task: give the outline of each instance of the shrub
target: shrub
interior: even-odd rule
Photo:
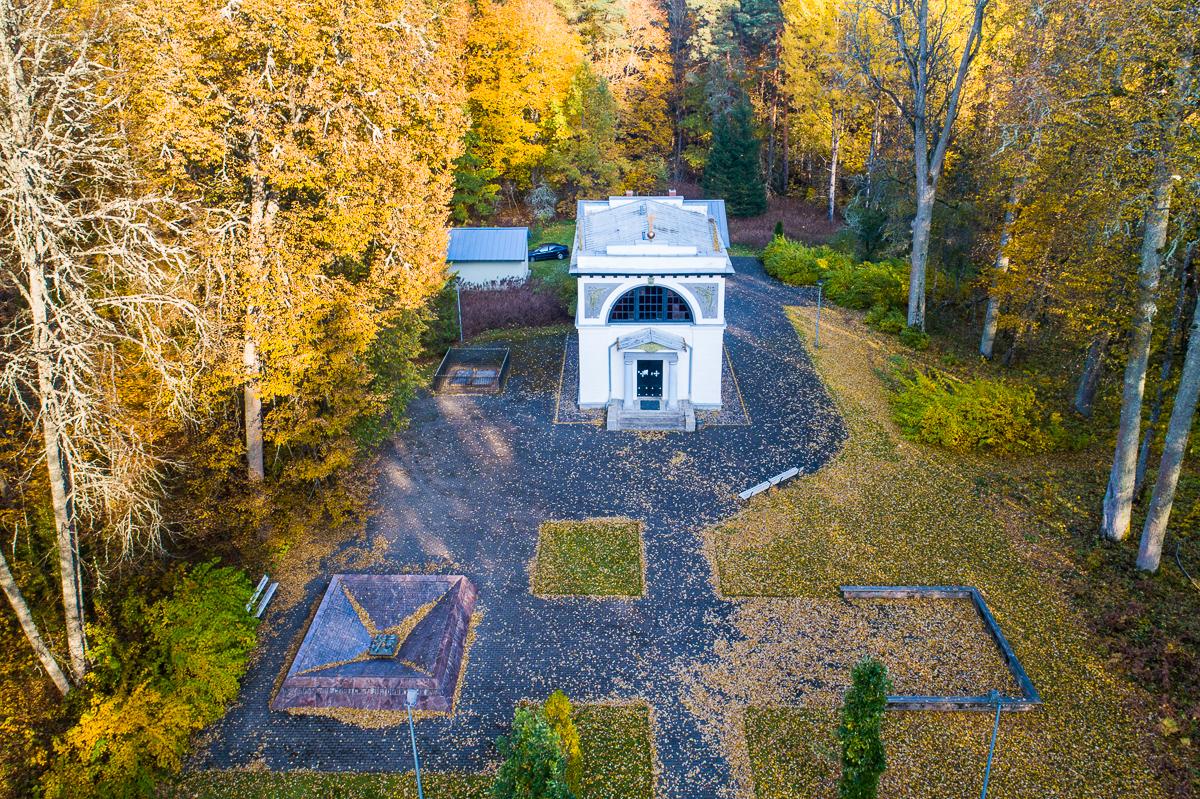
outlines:
[[[884,333],[900,333],[905,327],[906,319],[904,311],[880,304],[872,307],[866,315],[864,320],[867,325]]]
[[[828,270],[826,288],[830,300],[844,307],[863,310],[882,305],[892,308],[903,308],[907,302],[908,264],[901,261],[867,262],[856,264],[847,256],[839,254],[839,266]]]
[[[873,260],[886,243],[888,215],[882,209],[870,207],[862,204],[856,199],[846,210],[844,215],[849,229],[854,234],[857,255],[865,260]]]
[[[1023,451],[1042,451],[1070,444],[1058,414],[1045,414],[1032,389],[1011,386],[998,380],[978,379],[965,382],[952,380],[943,374],[913,371],[898,376],[900,388],[891,398],[894,419],[904,434],[914,440],[945,447],[954,451],[987,450],[1005,454]]]
[[[769,274],[790,285],[814,285],[819,278],[827,276],[831,271],[842,270],[852,267],[852,259],[844,254],[825,246],[810,248],[800,243],[789,240],[782,236],[775,236],[763,251],[764,268]]]
[[[244,573],[209,562],[178,573],[172,594],[145,609],[145,657],[111,695],[94,694],[78,723],[54,743],[57,759],[44,781],[47,797],[130,797],[151,795],[156,782],[163,774],[178,771],[192,734],[223,715],[225,706],[235,698],[255,637],[256,621],[243,608],[252,588]]]
[[[885,309],[903,309],[907,302],[908,263],[900,260],[856,263],[850,255],[828,246],[809,247],[777,235],[763,251],[764,268],[769,274],[790,285],[813,285],[820,279],[825,280],[824,291],[829,300],[841,306],[856,309],[871,309],[881,305]]]
[[[489,329],[513,327],[537,327],[565,321],[569,319],[561,298],[561,294],[552,287],[546,287],[536,276],[524,281],[511,280],[501,281],[486,288],[465,288],[461,289],[462,320],[465,336],[469,338]]]
[[[785,235],[782,220],[778,220],[774,226],[773,235],[775,237],[782,237]]]
[[[570,701],[566,694],[560,690],[556,690],[546,700],[543,710],[549,723],[559,737],[565,762],[564,779],[572,792],[579,794],[582,778],[582,754],[580,737],[572,717],[573,709]]]
[[[916,350],[923,350],[927,349],[930,343],[930,338],[928,334],[923,331],[918,327],[912,326],[905,326],[899,336],[900,340],[904,345]]]
[[[841,744],[841,776],[839,782],[839,799],[876,799],[880,776],[886,768],[886,755],[881,734],[887,694],[892,688],[884,664],[872,658],[865,658],[852,669],[852,684],[845,697],[841,722],[837,733]]]
[[[534,217],[540,222],[545,222],[555,216],[557,208],[557,196],[551,188],[544,183],[540,183],[527,194],[527,202]]]
[[[565,780],[565,762],[559,737],[541,710],[518,708],[515,713],[512,733],[496,739],[502,760],[492,790],[493,799],[575,799]]]

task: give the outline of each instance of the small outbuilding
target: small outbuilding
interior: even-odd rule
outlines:
[[[459,277],[463,284],[474,286],[484,286],[505,281],[525,281],[529,276],[528,227],[487,227],[469,228],[451,228],[447,259],[450,271]]]

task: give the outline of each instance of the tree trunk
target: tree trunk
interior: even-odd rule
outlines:
[[[71,502],[70,476],[61,447],[63,432],[60,426],[60,415],[56,399],[58,389],[55,384],[53,364],[51,360],[52,336],[45,300],[45,277],[40,256],[34,253],[29,272],[29,297],[37,368],[40,409],[39,420],[43,435],[44,455],[47,467],[55,525],[65,624],[69,656],[69,669],[74,680],[79,683],[87,672],[85,634],[84,630],[76,521]]]
[[[248,477],[253,482],[261,482],[265,477],[260,384],[262,368],[254,335],[256,310],[253,300],[266,276],[268,237],[274,214],[274,200],[270,197],[264,176],[257,174],[251,179],[251,196],[249,226],[249,250],[250,272],[246,280],[248,296],[244,334],[243,357],[245,383],[243,387],[245,436]]]
[[[67,695],[71,688],[70,683],[42,638],[35,622],[10,570],[2,550],[0,550],[0,585],[7,597],[30,644],[48,675],[63,696]]]
[[[923,175],[919,175],[916,194],[917,204],[916,212],[912,224],[912,245],[907,320],[908,326],[925,330],[925,297],[926,275],[935,192],[935,187],[926,182]]]
[[[1150,454],[1164,403],[1166,385],[1173,369],[1178,334],[1182,321],[1186,302],[1188,274],[1195,242],[1188,245],[1186,256],[1179,266],[1179,291],[1171,320],[1166,337],[1166,344],[1155,397],[1139,449],[1135,475],[1134,494],[1135,500],[1140,500],[1145,488],[1145,479]]]
[[[1133,317],[1129,356],[1123,383],[1122,406],[1113,463],[1103,504],[1101,532],[1106,539],[1119,542],[1128,536],[1132,506],[1137,450],[1139,444],[1143,395],[1155,314],[1162,254],[1165,245],[1173,184],[1172,173],[1161,156],[1154,172],[1154,181],[1144,219],[1143,239],[1138,277],[1138,295]]]
[[[1073,406],[1077,413],[1086,418],[1090,418],[1094,401],[1103,371],[1104,358],[1110,335],[1107,330],[1094,338],[1089,345],[1083,368],[1075,395]]]
[[[1137,561],[1137,568],[1154,572],[1159,566],[1163,544],[1177,484],[1200,391],[1200,303],[1193,314],[1188,347],[1181,375],[1181,380],[1169,421],[1160,465],[1141,539]]]
[[[840,149],[840,113],[834,112],[832,116],[831,133],[831,151],[830,170],[828,188],[828,217],[831,222],[835,219],[836,211],[837,184]]]
[[[782,165],[782,177],[781,194],[786,196],[789,190],[790,174],[790,155],[789,151],[790,137],[789,109],[786,105],[784,109],[783,130]]]
[[[872,126],[869,150],[866,167],[866,189],[865,193],[868,207],[872,204],[874,189],[874,175],[881,137],[881,99],[876,97],[874,105]]]
[[[994,266],[994,275],[998,277],[1007,272],[1010,261],[1008,253],[1008,246],[1011,240],[1013,224],[1015,220],[1017,203],[1019,199],[1019,181],[1015,181],[1009,194],[1002,225]],[[993,282],[993,290],[989,292],[979,350],[983,357],[990,360],[993,356],[995,338],[998,327],[999,307],[999,299],[996,295],[994,277]]]

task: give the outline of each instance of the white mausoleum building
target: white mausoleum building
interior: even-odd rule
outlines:
[[[728,234],[723,200],[688,200],[674,195],[666,197],[612,197],[604,201],[579,201],[570,273],[578,278],[576,322],[579,352],[579,407],[607,408],[610,429],[695,429],[695,410],[721,408],[726,277],[734,272],[728,253]]]

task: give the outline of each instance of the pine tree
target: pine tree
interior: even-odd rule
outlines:
[[[838,733],[842,749],[842,772],[839,784],[839,799],[874,799],[877,795],[879,778],[886,768],[886,755],[881,736],[881,728],[887,701],[886,696],[891,687],[885,665],[872,658],[865,658],[854,667],[852,673],[852,685],[845,697],[842,720]]]
[[[718,116],[715,122],[712,143],[702,182],[706,194],[711,197],[725,199],[730,213],[735,216],[754,216],[766,212],[767,202],[760,161],[761,144],[753,128],[752,113],[749,103],[743,97],[727,112]]]

